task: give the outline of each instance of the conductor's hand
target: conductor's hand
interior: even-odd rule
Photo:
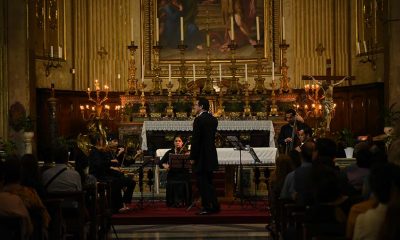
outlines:
[[[287,138],[283,141],[286,143],[292,142],[294,140],[291,138]]]
[[[118,151],[117,156],[118,156],[122,153],[124,152],[124,148],[122,147],[118,149]]]
[[[162,165],[164,169],[168,170],[169,168],[169,164],[165,163],[162,164]]]

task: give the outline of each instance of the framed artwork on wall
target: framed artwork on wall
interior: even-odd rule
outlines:
[[[230,61],[231,55],[228,45],[233,34],[237,47],[234,58],[239,62],[256,62],[258,53],[254,46],[258,43],[263,45],[261,56],[268,61],[280,61],[279,46],[280,0],[274,0],[158,0],[142,0],[142,36],[143,60],[146,67],[146,76],[151,72],[147,71],[152,69],[154,57],[152,53],[153,47],[158,43],[161,47],[159,54],[160,65],[180,62],[181,54],[178,47],[183,37],[183,42],[187,47],[185,51],[185,60],[189,63],[205,63],[209,46],[209,56],[213,64]]]

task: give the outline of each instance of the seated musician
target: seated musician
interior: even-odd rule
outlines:
[[[178,168],[170,167],[170,154],[189,154],[188,150],[187,150],[183,144],[182,137],[180,136],[175,136],[174,141],[174,147],[166,152],[162,158],[159,163],[160,167],[168,171],[167,175],[166,194],[166,203],[168,207],[179,207],[185,204],[189,204],[191,196],[191,190],[189,170],[185,168]],[[185,187],[189,186],[188,189]],[[185,192],[188,190],[190,192]]]
[[[112,150],[104,144],[104,139],[97,134],[93,134],[89,137],[91,138],[91,143],[93,146],[90,151],[89,160],[89,173],[95,176],[98,181],[107,182],[111,184],[111,200],[112,208],[114,212],[122,212],[128,210],[127,204],[131,203],[133,192],[136,184],[134,180],[130,177],[126,176],[120,171],[115,167],[111,167],[111,162],[113,158],[111,152]],[[121,195],[121,190],[124,190],[124,196]]]

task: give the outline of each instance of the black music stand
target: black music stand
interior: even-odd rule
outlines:
[[[169,160],[168,162],[170,171],[175,169],[176,170],[183,170],[188,169],[190,168],[189,155],[185,154],[174,154],[170,153],[169,156]],[[191,204],[191,187],[190,178],[187,176],[185,171],[183,171],[184,175],[181,176],[185,178],[182,180],[175,180],[169,183],[172,184],[183,184],[184,186],[184,205],[188,206],[190,202]]]
[[[226,138],[229,143],[234,147],[234,150],[238,150],[239,152],[239,193],[236,193],[235,199],[233,200],[230,205],[232,205],[237,198],[240,198],[240,202],[242,207],[243,207],[244,200],[245,198],[243,188],[243,168],[241,152],[244,150],[248,150],[246,148],[239,140],[236,136],[227,136]],[[250,201],[249,200],[250,205],[252,205]]]

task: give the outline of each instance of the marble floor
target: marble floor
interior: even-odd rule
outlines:
[[[272,239],[269,233],[265,228],[265,224],[231,224],[209,225],[201,225],[190,224],[186,225],[118,225],[114,227],[120,240],[136,240],[159,239],[195,239],[199,240],[208,239],[227,239],[231,240],[242,239],[254,240],[265,239]],[[110,234],[110,239],[117,239],[111,229]]]

